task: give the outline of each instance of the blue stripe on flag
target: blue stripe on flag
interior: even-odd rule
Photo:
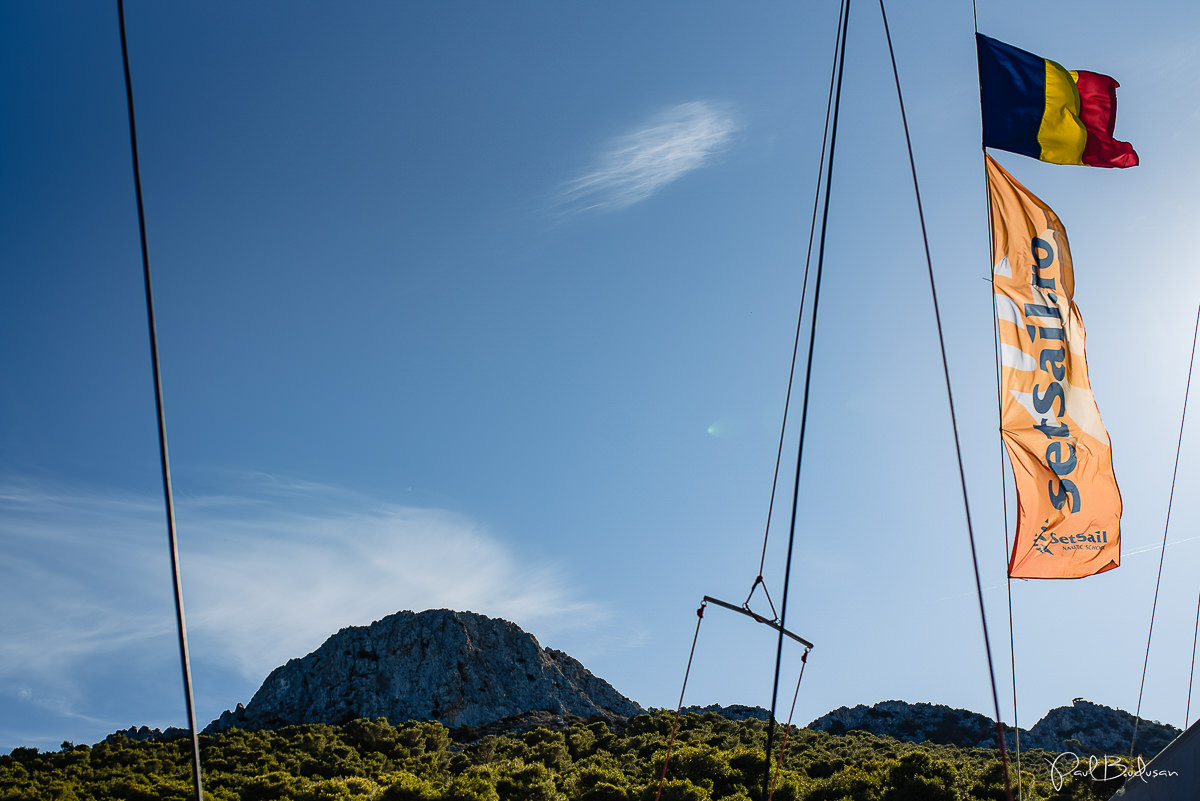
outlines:
[[[1039,159],[1043,150],[1037,136],[1045,111],[1045,59],[978,33],[977,43],[983,126],[983,145]]]

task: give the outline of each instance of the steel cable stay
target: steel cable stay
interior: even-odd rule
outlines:
[[[150,265],[136,128],[131,70],[129,60],[123,0],[117,0],[117,8],[129,130],[132,167],[144,284],[153,382],[155,392],[160,463],[172,574],[177,631],[186,713],[190,733],[192,778],[196,801],[204,801],[199,734],[196,718],[179,560],[179,554],[169,462],[163,392],[157,342]]]
[[[920,223],[925,261],[944,377],[950,425],[953,435],[966,530],[972,560],[981,629],[983,637],[995,718],[996,736],[1004,775],[1006,799],[1012,800],[1009,765],[987,618],[976,542],[969,501],[964,463],[940,308],[932,259],[911,138],[898,68],[887,19],[884,0],[878,0],[894,81],[912,180],[916,209]]]
[[[1190,720],[1190,710],[1195,668],[1195,660],[1197,648],[1197,641],[1200,640],[1200,597],[1198,597],[1196,619],[1194,630],[1193,646],[1189,672],[1189,677],[1187,699],[1187,703],[1185,709],[1185,719],[1184,730],[1188,729],[1188,724]]]
[[[809,242],[809,255],[816,240],[818,253],[812,307],[793,492],[790,528],[784,572],[783,596],[777,612],[762,578],[782,450],[782,438],[786,428],[786,409],[775,473],[760,568],[745,602],[740,607],[705,596],[705,603],[714,603],[747,616],[776,630],[778,638],[771,706],[769,714],[762,797],[765,801],[773,796],[775,780],[782,765],[787,733],[775,768],[772,772],[774,727],[784,640],[788,636],[806,646],[800,673],[801,679],[811,643],[786,629],[787,602],[799,504],[799,486],[801,477],[820,295],[844,67],[850,6],[849,0],[842,1],[826,122],[827,160],[822,146],[822,173],[818,177],[817,200],[814,204],[814,223]],[[879,6],[886,38],[912,174],[913,187],[920,223],[932,303],[936,321],[950,417],[958,465],[966,527],[971,552],[990,682],[996,715],[996,731],[1005,780],[1005,795],[1012,800],[1007,759],[977,553],[968,497],[942,325],[929,245],[901,86],[884,5],[881,0]],[[763,586],[774,617],[770,620],[752,611],[749,604],[759,585]],[[819,240],[815,235],[815,205],[824,197]],[[790,373],[794,376],[797,359],[800,323]],[[665,760],[659,790],[667,774]],[[791,385],[789,381],[788,402],[785,407],[790,406]],[[682,693],[676,722],[682,706]],[[819,188],[823,177],[824,189]]]
[[[779,615],[765,583],[764,573],[783,452],[787,432],[788,414],[791,404],[800,345],[814,245],[816,240],[816,229],[822,194],[822,181],[826,168],[826,153],[830,143],[830,124],[833,111],[834,89],[839,67],[839,51],[837,46],[841,39],[846,9],[844,2],[840,7],[827,100],[827,104],[810,220],[810,226],[793,346],[783,409],[770,495],[764,528],[763,542],[757,575],[742,606],[746,610],[750,610],[750,603],[758,587],[762,586],[764,595],[771,610],[773,619],[778,619]],[[807,382],[802,389],[807,394]]]
[[[1006,606],[1009,637],[1010,672],[1012,692],[1014,751],[1016,767],[1016,785],[1018,801],[1023,800],[1023,788],[1021,776],[1021,751],[1018,706],[1018,691],[1015,649],[1015,634],[1012,598],[1012,580],[1006,568]],[[997,426],[1002,427],[1003,416],[1002,373],[1001,349],[995,292],[990,290],[993,316],[993,335],[997,412]],[[1007,487],[1005,480],[1007,456],[1002,440],[999,445],[1000,488],[1006,564],[1013,550],[1009,535],[1009,513]],[[994,227],[990,212],[987,216],[988,250],[988,276],[986,280],[991,284],[992,244],[994,240]],[[977,4],[972,0],[973,33],[979,35]],[[1003,745],[1003,725],[999,718],[998,694],[997,696],[997,725]],[[985,204],[988,191],[985,172],[984,190]],[[982,104],[979,111],[982,132]],[[1008,793],[1011,799],[1011,782]]]
[[[1005,579],[1009,641],[1010,680],[1012,689],[1013,729],[1014,737],[1014,754],[1016,770],[1016,787],[1018,801],[1023,801],[1023,787],[1021,775],[1021,749],[1015,645],[1015,630],[1013,608],[1012,578],[1007,576],[1007,568]],[[996,295],[991,290],[991,302],[993,317],[992,330],[993,334],[997,419],[998,430],[1003,424],[1002,365]],[[998,448],[999,478],[1006,564],[1011,555],[1013,544],[1010,539],[1009,502],[1006,480],[1006,469],[1008,459],[1002,438]],[[987,216],[987,263],[989,267],[987,281],[991,284],[992,243],[994,239],[994,227],[990,212]],[[972,5],[974,33],[979,34],[977,10],[973,1]],[[984,191],[986,208],[988,191],[985,172]]]
[[[661,797],[673,748],[704,611],[710,603],[742,615],[777,632],[778,640],[762,787],[762,798],[769,799],[773,794],[787,744],[787,727],[777,760],[773,759],[773,744],[776,704],[781,667],[783,639],[788,638],[805,647],[787,724],[790,728],[809,651],[814,647],[810,641],[786,629],[784,622],[796,525],[800,469],[807,415],[809,380],[811,376],[825,230],[828,217],[828,202],[841,82],[849,7],[849,0],[842,0],[837,27],[823,135],[797,323],[766,522],[760,564],[748,595],[740,606],[706,595],[697,611],[698,620],[657,790],[656,801]],[[800,345],[810,270],[823,197],[825,210],[821,214],[821,244],[818,251],[816,280],[810,322],[805,379],[803,385],[803,400],[787,555],[781,604],[777,610],[763,577],[779,480]],[[760,585],[771,612],[770,618],[756,612],[749,606]]]
[[[1134,759],[1142,699],[1147,672],[1156,611],[1161,581],[1171,514],[1186,421],[1186,415],[1196,351],[1197,339],[1200,334],[1200,308],[1198,308],[1191,349],[1175,458],[1166,514],[1159,562],[1147,636],[1147,642],[1135,716],[1129,756],[1130,760]],[[1191,678],[1189,672],[1188,709],[1190,713]],[[1200,625],[1200,609],[1198,609],[1198,625]],[[1193,669],[1195,655],[1193,650]]]

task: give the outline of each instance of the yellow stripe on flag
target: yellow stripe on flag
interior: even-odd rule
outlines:
[[[1038,134],[1038,141],[1042,149],[1040,160],[1052,163],[1081,165],[1088,132],[1079,117],[1081,102],[1077,86],[1073,75],[1055,62],[1045,58],[1045,110]]]

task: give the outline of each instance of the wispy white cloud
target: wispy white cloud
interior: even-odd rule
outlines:
[[[578,596],[566,572],[548,559],[525,556],[477,522],[450,511],[394,505],[333,487],[261,476],[225,494],[180,499],[178,507],[185,599],[193,662],[255,682],[286,660],[308,653],[344,625],[364,625],[401,609],[453,608],[506,618],[543,637],[604,622],[604,610]],[[169,660],[175,635],[162,507],[151,498],[93,490],[65,490],[0,480],[0,609],[0,693],[30,701],[51,698],[57,714],[85,715],[89,707],[79,688],[100,661],[134,664],[147,657]]]
[[[185,554],[185,572],[198,648],[221,652],[244,676],[259,678],[286,659],[306,654],[344,625],[364,625],[401,609],[449,608],[474,611],[511,620],[532,631],[554,630],[571,619],[595,622],[602,614],[596,606],[572,597],[568,579],[554,564],[523,558],[472,520],[446,511],[379,505],[372,508],[305,514],[282,514],[270,520],[224,520],[207,531],[208,541],[201,552]]]
[[[558,196],[559,208],[568,213],[623,209],[643,200],[684,175],[703,166],[728,146],[739,126],[730,112],[718,104],[706,101],[695,101],[668,108],[642,127],[617,139],[592,170],[566,184]]]
[[[0,677],[15,671],[44,674],[80,656],[118,648],[171,631],[146,614],[147,603],[171,598],[147,578],[168,562],[162,539],[145,537],[156,519],[161,529],[162,514],[150,500],[109,493],[73,494],[28,484],[9,482],[0,485],[0,576],[0,604],[11,613],[0,618]]]

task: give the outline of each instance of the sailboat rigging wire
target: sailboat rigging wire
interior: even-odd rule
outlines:
[[[678,705],[676,710],[658,787],[654,801],[659,801],[665,781],[665,776],[677,730],[680,717],[689,674],[692,663],[705,608],[707,602],[706,598],[697,610],[697,621],[692,645],[688,660]]]
[[[1021,752],[1018,708],[1014,618],[1012,602],[1012,581],[1006,566],[1006,591],[1013,712],[1013,727],[1015,742],[1016,777],[1018,800],[1023,801],[1023,788],[1021,776]],[[1005,457],[1003,441],[1000,445],[1000,459],[1004,534],[1005,532],[1005,560],[1007,564],[1011,550],[1009,535],[1008,499],[1004,473]],[[998,412],[1002,419],[1002,410],[1000,354],[998,332],[998,319],[995,315],[996,307],[995,293],[993,292],[992,302],[993,308],[993,326],[997,381],[997,400]],[[988,226],[990,242],[992,233],[991,219],[989,214]]]
[[[839,21],[839,42],[836,69],[837,76],[829,138],[828,163],[825,173],[825,184],[820,236],[804,385],[806,389],[803,398],[793,488],[791,516],[784,571],[784,579],[779,620],[779,629],[766,748],[762,796],[765,800],[770,793],[771,757],[775,728],[775,717],[781,669],[786,614],[799,504],[799,491],[810,395],[807,389],[811,384],[821,285],[834,163],[847,38],[850,15],[850,0],[844,0]]]
[[[1021,755],[1017,677],[1015,654],[1015,632],[1012,599],[1012,580],[1006,567],[1006,591],[1013,715],[1013,723],[1017,794],[1019,801],[1023,801],[1023,787],[1021,775]],[[997,413],[998,429],[1002,427],[1003,411],[1001,356],[996,295],[993,289],[991,296],[995,361]],[[1002,438],[998,450],[999,456],[1003,527],[1005,548],[1005,564],[1009,562],[1012,547],[1010,537],[1007,484],[1005,479],[1007,458]],[[988,263],[990,266],[994,257],[991,243],[995,240],[990,210],[987,216],[988,242]],[[972,7],[975,33],[978,34],[977,11],[973,0]],[[989,266],[988,283],[992,284],[992,271]],[[985,178],[985,202],[988,194],[988,186]]]
[[[1012,795],[1003,725],[1001,719],[994,665],[990,644],[976,544],[972,525],[966,481],[945,343],[936,289],[936,285],[913,151],[898,71],[883,0],[878,0],[896,87],[899,106],[911,171],[918,216],[920,223],[946,387],[950,418],[959,472],[963,504],[974,570],[980,617],[987,657],[989,676],[994,704],[997,740],[1003,765],[1007,798],[1011,801]]]
[[[1182,444],[1187,407],[1196,349],[1197,336],[1200,332],[1200,308],[1198,308],[1190,358],[1178,439],[1164,528],[1162,545],[1148,632],[1146,650],[1135,718],[1130,750],[1130,759],[1134,755],[1138,725],[1140,721],[1140,710],[1146,676],[1157,603],[1167,542],[1167,538]],[[1189,684],[1189,702],[1190,700],[1190,682]]]
[[[1006,567],[1006,591],[1013,712],[1013,727],[1015,742],[1016,777],[1018,800],[1023,801],[1023,788],[1021,774],[1021,754],[1016,664],[1015,655],[1015,632],[1012,599],[1012,580]],[[1005,457],[1003,441],[1000,445],[1000,458],[1004,535],[1005,533],[1005,561],[1007,565],[1011,549],[1009,536],[1008,499],[1004,473]],[[997,397],[998,415],[1002,420],[1001,375],[998,327],[998,319],[995,314],[996,310],[995,292],[992,300],[993,310],[993,326],[997,382]],[[992,225],[989,213],[988,225],[990,242],[992,234]]]
[[[1185,712],[1185,721],[1184,730],[1188,729],[1188,723],[1190,720],[1190,706],[1192,691],[1192,686],[1195,668],[1195,662],[1197,639],[1200,639],[1200,596],[1198,596],[1198,601],[1191,662],[1191,666],[1189,672],[1189,679],[1187,701]]]
[[[794,341],[774,471],[764,533],[762,552],[757,577],[744,604],[747,608],[757,586],[761,583],[774,617],[778,615],[762,577],[764,570],[775,498],[778,485],[782,454],[793,387],[812,257],[821,192],[821,180],[825,167],[825,156],[829,138],[829,131],[838,61],[838,43],[843,22],[844,7],[840,10],[831,71],[826,113],[818,167],[818,174],[814,193],[810,227]],[[807,385],[803,388],[807,394]]]
[[[177,624],[187,717],[191,735],[193,779],[197,801],[204,800],[199,747],[199,735],[196,724],[183,602],[178,549],[167,443],[162,385],[158,354],[151,277],[136,131],[131,73],[129,62],[123,0],[118,0],[119,27],[129,123],[131,149],[145,291],[153,377],[155,388],[160,458],[165,502]]]

